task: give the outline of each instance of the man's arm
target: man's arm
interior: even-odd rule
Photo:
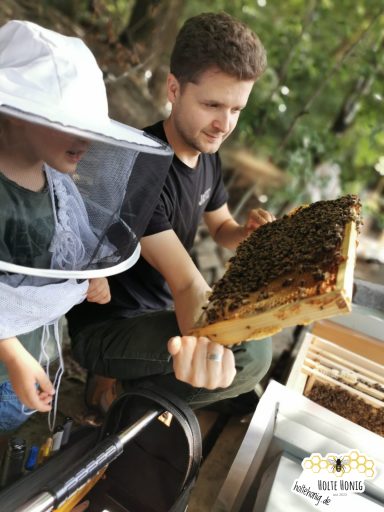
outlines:
[[[167,230],[141,239],[141,253],[148,263],[161,273],[169,286],[174,300],[176,314],[180,329],[182,334],[186,334],[193,326],[201,311],[201,307],[207,300],[207,294],[210,290],[210,288],[188,254],[176,235],[173,230]]]
[[[186,335],[200,314],[201,307],[206,301],[206,294],[210,289],[172,229],[141,239],[142,255],[149,263],[161,273],[166,280],[173,295],[177,320],[183,336],[171,338],[168,343],[168,348],[173,360],[173,368],[177,379],[196,387],[201,387],[209,389],[226,388],[231,384],[236,374],[234,354],[229,349],[204,337],[198,338]]]
[[[240,242],[246,238],[250,233],[265,223],[275,220],[275,217],[267,211],[259,208],[250,210],[248,216],[246,223],[243,225],[239,225],[232,216],[229,211],[227,203],[214,211],[204,213],[204,220],[208,228],[211,235],[215,242],[224,247],[234,250]]]

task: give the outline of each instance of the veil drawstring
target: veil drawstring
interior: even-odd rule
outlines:
[[[51,433],[53,433],[56,422],[59,392],[62,376],[64,372],[64,360],[62,354],[62,349],[60,340],[59,323],[59,318],[50,324],[47,324],[43,326],[42,334],[40,344],[41,348],[40,352],[39,361],[40,365],[44,367],[48,378],[51,380],[50,375],[51,356],[49,354],[48,346],[50,338],[50,326],[53,326],[53,331],[56,349],[58,355],[59,365],[53,380],[53,384],[55,391],[52,400],[52,406],[48,416],[48,426]],[[22,412],[26,415],[31,415],[38,411],[35,409],[29,409],[22,405]]]

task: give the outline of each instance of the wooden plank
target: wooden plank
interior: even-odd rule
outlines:
[[[361,378],[373,385],[374,384],[380,382],[382,377],[376,373],[372,379],[372,375],[371,376],[367,376],[365,371],[362,372],[356,369],[355,365],[352,367],[347,365],[343,365],[334,361],[330,358],[317,354],[314,356],[309,350],[303,361],[310,361],[316,364],[320,364],[328,368],[335,369],[339,374],[346,373],[350,373],[354,375],[358,378]]]
[[[219,415],[217,412],[205,410],[204,409],[200,409],[196,411],[196,415],[199,422],[200,429],[202,438],[202,442],[207,437],[214,426],[217,419]]]
[[[235,344],[244,341],[261,339],[275,334],[284,328],[299,325],[306,325],[319,320],[351,312],[353,281],[353,275],[356,258],[356,246],[357,232],[355,222],[351,222],[346,225],[345,234],[341,248],[341,252],[344,260],[339,267],[334,290],[320,295],[315,295],[301,299],[258,313],[254,313],[245,317],[239,317],[202,326],[197,326],[192,329],[191,334],[197,336],[206,336],[211,339],[225,345]],[[282,290],[280,294],[284,300],[284,292],[288,301],[292,291]]]
[[[312,368],[333,379],[338,382],[341,382],[349,386],[354,389],[358,390],[382,401],[382,405],[384,406],[384,392],[381,391],[372,386],[376,382],[372,380],[370,386],[367,380],[363,376],[363,380],[368,383],[360,382],[361,375],[351,371],[350,370],[345,373],[330,366],[322,364],[318,361],[309,358],[305,358],[303,368]]]
[[[329,320],[321,320],[314,323],[311,330],[313,334],[333,342],[340,346],[364,357],[383,365],[384,363],[384,342],[376,339]]]
[[[311,384],[309,388],[305,387],[304,393],[308,393],[313,386],[317,381],[328,385],[341,387],[353,395],[356,396],[372,406],[376,408],[381,408],[384,406],[383,402],[360,391],[342,382],[336,380],[329,376],[309,367],[304,365],[302,368],[302,372],[306,374],[312,378]]]
[[[372,369],[368,369],[364,364],[364,360],[362,358],[358,363],[356,360],[348,360],[343,356],[332,353],[314,345],[311,345],[307,353],[308,355],[318,354],[327,357],[336,363],[341,364],[349,368],[365,375],[372,378],[378,382],[384,384],[384,377],[382,373],[380,374],[376,367],[372,372]],[[378,365],[379,369],[383,370],[382,366]]]
[[[352,302],[354,269],[356,260],[357,238],[357,231],[355,222],[349,222],[345,228],[345,233],[341,248],[341,254],[346,260],[340,264],[336,284],[336,289],[345,294],[345,297],[349,298],[350,303]]]
[[[230,418],[208,456],[204,461],[199,473],[195,488],[193,490],[188,505],[188,512],[209,512],[213,510],[214,503],[225,480],[243,440],[249,426],[248,422],[244,421],[240,416],[235,416]]]

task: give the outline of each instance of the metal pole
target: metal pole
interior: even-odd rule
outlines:
[[[45,491],[32,498],[23,505],[17,508],[14,512],[48,512],[52,510],[55,505],[56,509],[60,504],[55,503],[55,497],[47,491]],[[120,441],[123,446],[132,439],[155,418],[163,412],[163,409],[152,409],[145,414],[131,426],[123,430],[116,436]],[[89,479],[97,473],[102,468],[97,466],[96,465],[88,475]],[[92,452],[88,457],[92,459]],[[86,481],[81,484],[84,485]]]
[[[126,429],[121,431],[117,436],[124,445],[132,439],[138,433],[145,427],[155,418],[161,414],[162,410],[160,409],[154,409],[149,411],[145,414],[131,426]]]
[[[54,498],[51,494],[47,492],[43,492],[30,500],[25,504],[18,508],[15,512],[46,512],[52,510],[54,503]]]

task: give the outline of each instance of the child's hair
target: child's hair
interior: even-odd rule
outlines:
[[[177,36],[170,60],[170,70],[182,85],[188,82],[197,82],[201,74],[208,69],[218,68],[223,72],[240,80],[256,80],[265,70],[267,63],[266,52],[258,36],[243,23],[224,12],[217,13],[203,13],[188,19],[181,28]]]

